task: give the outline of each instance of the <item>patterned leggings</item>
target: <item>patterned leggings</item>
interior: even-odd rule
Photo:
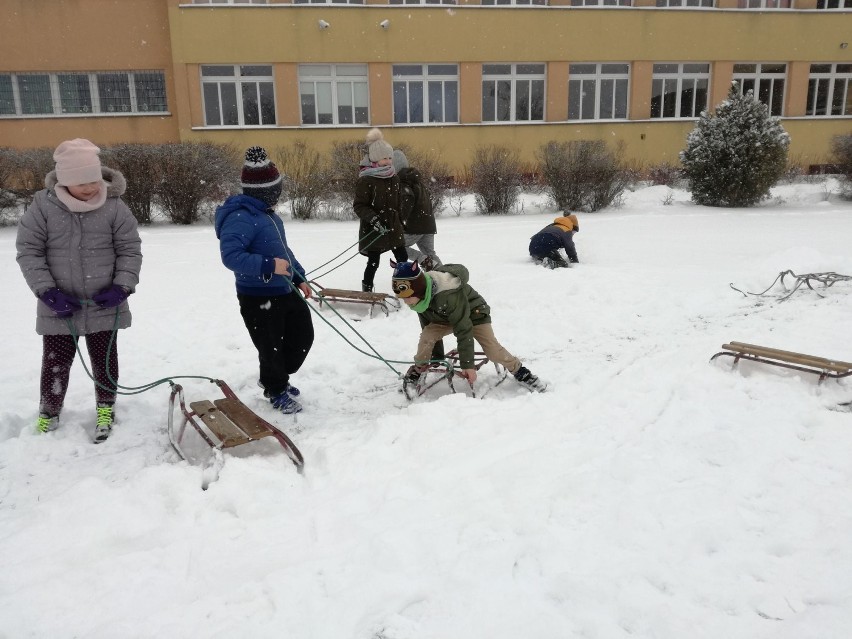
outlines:
[[[71,370],[76,351],[76,337],[69,335],[43,335],[43,354],[40,385],[40,412],[53,416],[58,415],[63,406]],[[112,345],[108,377],[107,372],[107,352],[112,331],[101,331],[84,336],[93,374],[96,380],[96,403],[114,404],[116,396],[115,386],[109,381],[110,377],[117,382],[119,373],[117,346],[117,333]]]

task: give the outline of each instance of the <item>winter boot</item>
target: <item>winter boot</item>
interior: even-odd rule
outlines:
[[[373,292],[374,286],[374,285],[365,281],[362,281],[362,292]]]
[[[425,271],[430,271],[434,269],[435,265],[434,261],[431,257],[427,255],[420,259],[420,267]]]
[[[293,397],[288,391],[291,387],[285,390],[276,396],[269,396],[269,400],[273,407],[274,408],[285,414],[293,414],[302,411],[302,405],[297,401]]]
[[[37,432],[44,433],[50,432],[56,430],[59,424],[59,417],[57,414],[52,416],[45,413],[40,413],[36,425]]]
[[[547,389],[547,384],[534,375],[525,367],[521,366],[514,374],[515,380],[532,392],[543,392]]]
[[[114,405],[105,403],[98,403],[97,408],[97,416],[93,439],[93,443],[98,444],[104,442],[110,436],[113,423],[114,423]]]
[[[286,391],[291,397],[298,397],[300,394],[300,390],[294,386],[288,383]],[[267,399],[271,399],[271,395],[267,392],[263,384],[258,380],[257,384],[260,388],[264,389],[264,395]]]
[[[416,365],[412,365],[407,371],[403,379],[404,383],[410,385],[416,385],[421,377],[421,372],[420,368]]]

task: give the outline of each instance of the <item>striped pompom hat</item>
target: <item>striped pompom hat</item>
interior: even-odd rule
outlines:
[[[277,185],[282,182],[282,177],[274,163],[271,162],[265,149],[259,146],[253,146],[247,149],[241,175],[241,186],[245,189],[263,189]]]

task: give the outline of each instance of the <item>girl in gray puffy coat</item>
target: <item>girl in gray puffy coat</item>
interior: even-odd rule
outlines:
[[[36,332],[44,338],[40,388],[40,411],[36,426],[37,431],[47,432],[57,428],[79,336],[84,335],[95,379],[96,417],[93,441],[99,444],[109,436],[113,423],[118,374],[117,331],[109,348],[114,328],[129,328],[132,319],[126,298],[135,291],[142,262],[141,243],[135,218],[120,197],[126,191],[126,181],[120,172],[100,165],[98,146],[80,138],[60,143],[53,155],[57,168],[45,177],[45,189],[38,192],[19,223],[16,242],[17,260],[28,285],[37,298]]]

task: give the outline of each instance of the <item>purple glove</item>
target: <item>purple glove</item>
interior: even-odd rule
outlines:
[[[112,308],[117,306],[124,302],[129,295],[129,291],[123,287],[118,285],[111,285],[111,286],[94,295],[92,299],[97,305],[103,308]]]
[[[63,319],[70,318],[74,313],[82,308],[78,300],[55,287],[46,291],[39,296],[40,300],[55,312],[56,316]]]

